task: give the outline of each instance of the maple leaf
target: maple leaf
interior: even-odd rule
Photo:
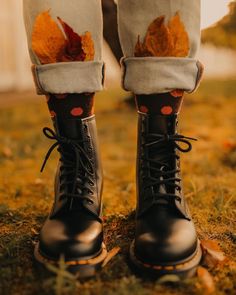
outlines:
[[[227,260],[224,254],[221,250],[219,246],[217,241],[213,240],[202,240],[201,243],[201,247],[203,251],[203,263],[209,267],[214,267],[221,264],[222,265]]]
[[[161,16],[155,19],[149,26],[145,37],[143,43],[141,42],[139,36],[135,48],[134,56],[138,57],[147,56],[166,57],[168,56],[177,57],[187,57],[190,49],[189,42],[189,38],[187,33],[178,13],[176,15],[169,21],[168,25],[165,25],[165,16]]]
[[[144,42],[145,46],[152,55],[153,56],[160,56],[164,57],[165,56],[169,56],[172,46],[172,36],[171,36],[168,28],[164,25],[165,18],[164,16],[160,16],[152,22],[148,29]]]
[[[152,54],[146,47],[142,42],[141,44],[140,37],[141,36],[138,36],[138,40],[136,45],[135,48],[135,55],[136,57],[140,57],[151,56]]]
[[[177,57],[187,57],[190,49],[189,42],[189,38],[184,25],[180,18],[179,13],[175,13],[177,14],[169,21],[168,26],[172,39],[173,44],[171,55]]]
[[[85,59],[86,61],[90,61],[94,60],[95,52],[94,45],[94,41],[93,43],[92,37],[90,32],[86,32],[85,34],[81,36],[81,41],[83,50],[86,56]]]
[[[64,31],[67,38],[66,43],[64,56],[63,54],[62,59],[64,61],[84,61],[86,57],[86,55],[82,47],[82,38],[75,32],[74,32],[72,28],[59,17],[58,18],[58,19],[63,28]]]
[[[86,32],[85,34],[81,36],[75,32],[72,28],[59,17],[57,18],[62,27],[63,32],[57,23],[52,19],[48,10],[38,15],[35,22],[33,29],[32,38],[32,48],[34,52],[37,56],[42,64],[54,63],[59,62],[81,61],[85,61],[94,60],[95,53],[94,44],[92,37],[90,32]]]
[[[37,16],[33,29],[32,36],[32,49],[39,59],[42,64],[54,63],[58,62],[58,60],[63,54],[66,42],[65,38],[62,32],[55,21],[50,17],[49,11],[45,11]]]

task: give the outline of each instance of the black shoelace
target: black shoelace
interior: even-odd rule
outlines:
[[[190,142],[190,140],[196,141],[197,139],[177,134],[169,135],[168,134],[164,135],[151,133],[147,135],[143,134],[145,140],[143,144],[144,151],[144,156],[142,157],[143,163],[143,169],[149,170],[144,177],[147,181],[144,190],[152,187],[154,188],[158,186],[164,185],[172,188],[181,191],[181,185],[180,187],[181,178],[176,177],[176,174],[180,172],[179,166],[174,169],[167,163],[170,163],[170,160],[175,161],[179,161],[180,157],[176,152],[176,149],[181,152],[186,153],[192,150],[192,145]],[[165,199],[169,198],[171,199],[175,198],[176,200],[181,201],[181,197],[175,194],[169,193],[163,193],[159,192],[147,197],[151,197],[155,199],[163,198]],[[152,157],[148,156],[157,147],[158,160]],[[186,145],[185,149],[178,144],[182,143]]]
[[[82,146],[85,140],[77,140],[71,139],[57,135],[52,129],[46,127],[43,130],[44,135],[48,138],[56,141],[49,149],[45,157],[41,170],[41,172],[43,171],[47,162],[51,154],[56,147],[61,156],[60,159],[61,164],[60,171],[60,192],[62,191],[60,198],[78,198],[86,201],[90,203],[94,202],[88,197],[93,193],[90,187],[94,185],[93,178],[93,165],[92,160],[88,157],[86,152]],[[72,189],[68,192],[64,192],[63,188],[67,187],[72,184]],[[73,151],[74,153],[69,152]]]

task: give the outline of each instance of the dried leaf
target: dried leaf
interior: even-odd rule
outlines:
[[[172,42],[172,38],[170,34],[169,29],[164,25],[165,18],[163,15],[152,22],[148,29],[148,31],[145,38],[144,44],[148,51],[151,52],[152,56],[162,56],[160,57],[170,56],[173,45]]]
[[[120,250],[120,247],[116,247],[112,249],[108,254],[102,265],[102,267],[105,267],[112,258],[117,255]]]
[[[236,149],[236,142],[232,140],[227,140],[223,142],[223,148],[230,152],[235,151]]]
[[[226,258],[224,254],[221,250],[219,246],[217,241],[213,240],[203,240],[202,242],[201,240],[201,245],[203,252],[203,258],[204,264],[208,266],[209,267],[215,267],[216,265],[223,264],[225,261],[226,263]]]
[[[13,153],[11,149],[8,147],[4,147],[2,151],[3,156],[7,158],[12,158],[13,157]]]
[[[85,54],[86,55],[85,60],[86,61],[90,61],[94,60],[95,52],[94,45],[94,41],[93,43],[92,37],[90,32],[86,32],[85,34],[81,36],[82,47]]]
[[[199,266],[197,270],[197,273],[198,277],[202,284],[204,288],[204,294],[214,294],[215,292],[215,286],[214,281],[211,275],[208,271],[208,270],[203,267]]]
[[[83,52],[82,43],[82,38],[75,32],[74,32],[72,28],[59,17],[58,18],[58,19],[63,28],[64,31],[67,38],[66,43],[64,55],[62,56],[62,60],[65,61],[84,61],[86,57],[84,50]]]
[[[94,44],[92,37],[90,32],[86,32],[85,34],[81,36],[75,32],[72,28],[59,17],[57,18],[61,25],[64,31],[65,36],[59,26],[51,17],[48,10],[38,15],[35,22],[33,30],[32,39],[32,48],[42,64],[54,63],[58,62],[81,61],[85,61],[94,60],[95,53]]]
[[[173,45],[172,49],[171,56],[178,57],[184,57],[188,56],[189,50],[190,50],[188,33],[186,32],[185,27],[183,23],[180,18],[179,13],[175,13],[177,14],[169,21],[168,26],[172,39],[172,45]]]
[[[165,25],[165,16],[161,16],[155,19],[149,26],[143,43],[141,42],[139,36],[135,48],[134,56],[138,57],[150,56],[163,57],[171,56],[176,57],[184,57],[188,56],[190,46],[189,45],[189,38],[183,23],[180,18],[178,13],[169,21],[168,25]]]
[[[138,40],[136,45],[135,48],[135,56],[138,57],[152,56],[152,53],[149,51],[148,50],[145,45],[141,43],[140,38],[140,36],[138,36]]]
[[[34,52],[37,56],[42,64],[55,63],[57,62],[59,58],[63,55],[64,50],[66,41],[64,36],[62,32],[55,21],[51,17],[48,10],[38,15],[35,22],[33,29],[32,38],[32,48]]]

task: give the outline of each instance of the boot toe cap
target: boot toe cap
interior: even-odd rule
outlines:
[[[67,222],[56,219],[50,220],[49,218],[44,225],[41,231],[40,235],[39,250],[42,255],[55,260],[59,259],[60,255],[64,255],[65,260],[78,260],[82,258],[88,258],[96,256],[101,251],[102,241],[103,240],[102,225],[99,221],[95,220],[87,220],[82,226],[81,221],[78,223],[72,223],[67,220]]]
[[[135,253],[138,258],[142,261],[146,263],[157,264],[167,264],[176,263],[184,260],[190,257],[194,254],[197,248],[198,243],[196,234],[194,226],[192,222],[185,219],[181,219],[173,221],[172,225],[165,226],[165,224],[153,225],[150,231],[150,226],[145,227],[143,223],[140,229],[140,232],[136,234],[135,245]]]

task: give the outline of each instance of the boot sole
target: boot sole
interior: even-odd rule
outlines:
[[[156,278],[166,275],[176,275],[183,279],[184,278],[189,278],[193,277],[196,273],[197,268],[202,258],[202,252],[199,240],[198,243],[197,248],[194,254],[184,260],[166,264],[158,265],[150,264],[140,261],[137,257],[135,253],[134,246],[134,240],[130,247],[130,258],[131,264],[138,275],[146,276]]]
[[[106,248],[104,244],[102,244],[102,246],[100,254],[94,257],[90,258],[81,258],[77,260],[71,260],[65,261],[65,265],[67,266],[66,270],[73,274],[75,274],[78,278],[79,279],[85,279],[89,278],[94,277],[97,273],[102,267],[102,265],[107,256],[107,252]],[[47,264],[51,264],[56,266],[60,265],[58,260],[54,260],[44,256],[40,251],[39,248],[39,243],[37,243],[34,250],[34,256],[37,262],[45,267],[46,267]]]

